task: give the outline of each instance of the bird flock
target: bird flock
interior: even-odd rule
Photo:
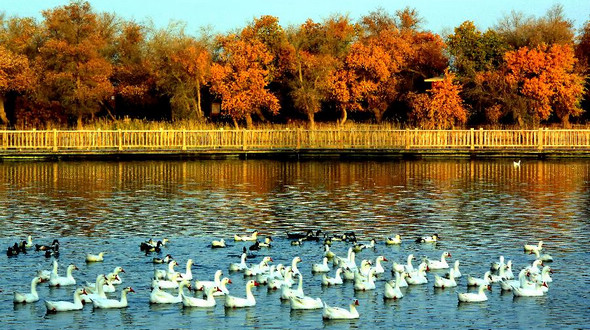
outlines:
[[[209,308],[215,306],[220,298],[226,308],[239,308],[256,306],[256,299],[252,291],[256,287],[266,286],[269,291],[279,290],[281,300],[289,302],[291,309],[321,310],[322,319],[356,319],[361,317],[357,308],[360,300],[353,298],[348,306],[331,306],[321,297],[307,296],[304,287],[304,280],[320,280],[322,286],[336,290],[346,281],[353,282],[354,292],[376,290],[386,300],[403,299],[405,287],[417,285],[430,285],[442,289],[461,286],[474,287],[476,289],[457,293],[458,304],[487,301],[487,293],[496,284],[502,291],[510,291],[516,296],[542,296],[548,292],[552,271],[545,263],[554,261],[552,257],[544,251],[543,242],[523,245],[523,252],[536,256],[531,264],[519,270],[515,278],[513,271],[513,262],[501,256],[482,271],[482,278],[471,274],[462,275],[459,259],[450,264],[448,260],[453,258],[451,252],[445,250],[438,259],[422,257],[419,264],[415,265],[416,257],[411,253],[402,260],[390,260],[384,254],[372,259],[362,259],[357,263],[364,250],[375,249],[378,245],[388,246],[405,244],[399,234],[379,241],[372,239],[366,243],[360,243],[353,232],[330,236],[318,229],[299,233],[286,233],[292,245],[315,244],[323,251],[321,260],[304,260],[299,256],[294,256],[289,265],[275,264],[272,255],[273,240],[269,235],[260,241],[258,230],[248,234],[237,234],[233,236],[234,246],[226,245],[224,238],[211,241],[211,249],[232,248],[241,244],[251,244],[248,248],[242,246],[240,260],[227,260],[227,270],[234,276],[240,273],[247,279],[244,289],[231,288],[232,281],[222,269],[217,269],[211,280],[196,279],[192,274],[193,260],[189,258],[184,264],[184,272],[175,270],[180,264],[170,253],[161,258],[162,249],[168,245],[169,240],[148,240],[140,244],[140,252],[149,255],[154,252],[159,255],[151,259],[151,263],[166,265],[162,269],[156,268],[149,280],[151,284],[149,304],[181,304],[185,307]],[[48,313],[82,310],[86,304],[101,309],[124,308],[128,306],[127,295],[136,291],[130,286],[118,289],[124,282],[125,269],[116,266],[109,274],[97,274],[95,281],[81,283],[74,278],[74,272],[79,268],[72,264],[67,266],[65,275],[59,275],[58,257],[54,257],[51,270],[39,270],[30,282],[30,292],[14,292],[14,304],[34,303],[40,300],[37,285],[44,283],[57,288],[74,288],[72,301],[43,301]],[[30,235],[27,240],[15,245],[20,250],[20,245],[35,247],[39,251],[58,251],[59,242],[55,241],[50,245],[33,245]],[[437,234],[413,239],[416,244],[437,244],[442,238]],[[102,252],[96,254],[86,252],[85,263],[103,262],[106,254]],[[346,244],[347,255],[337,255],[331,248],[333,244]],[[313,275],[309,278],[301,273],[299,265],[304,262],[309,263]],[[260,262],[251,264],[247,260],[253,256],[254,251],[264,254]],[[6,254],[11,256],[15,246],[10,246]],[[118,299],[113,297],[119,290]]]

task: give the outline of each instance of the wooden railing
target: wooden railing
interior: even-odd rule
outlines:
[[[542,150],[547,149],[590,149],[590,130],[557,130],[549,129],[527,130],[485,130],[481,129],[459,130],[441,130],[339,129],[314,130],[292,129],[282,130],[113,130],[67,131],[56,130],[0,131],[0,151],[31,151],[52,153],[83,150],[95,152],[134,151],[234,151],[243,150],[256,151],[353,149],[372,149],[389,150],[412,149],[416,150],[429,149],[471,150],[498,149]]]

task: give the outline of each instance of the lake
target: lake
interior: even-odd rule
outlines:
[[[47,314],[43,300],[72,300],[73,288],[50,288],[44,283],[38,287],[40,302],[13,306],[13,291],[27,292],[37,269],[51,269],[51,260],[35,250],[16,257],[0,256],[0,322],[5,329],[164,328],[427,328],[590,328],[590,248],[590,160],[524,161],[517,169],[509,158],[493,160],[305,161],[242,160],[81,162],[0,162],[0,235],[3,249],[31,234],[35,243],[48,244],[55,238],[60,240],[59,273],[63,274],[68,264],[76,264],[80,269],[73,274],[79,283],[93,282],[97,274],[111,272],[116,265],[125,268],[122,286],[132,286],[136,292],[129,295],[129,308],[122,310],[95,310],[87,305],[82,311]],[[171,240],[161,253],[174,255],[182,272],[189,257],[195,261],[192,271],[196,278],[210,280],[218,268],[234,282],[227,287],[232,295],[243,296],[246,279],[241,273],[229,273],[228,264],[239,261],[240,250],[251,243],[233,242],[233,235],[258,229],[262,236],[273,236],[273,247],[259,251],[247,262],[256,264],[267,254],[277,263],[289,264],[296,255],[304,259],[300,264],[306,296],[319,297],[331,306],[347,307],[352,298],[358,298],[360,319],[351,321],[322,321],[321,310],[291,311],[288,302],[280,302],[280,294],[261,286],[253,290],[258,306],[244,309],[224,309],[223,299],[217,298],[218,305],[210,309],[191,309],[176,305],[149,305],[152,270],[166,268],[150,262],[157,254],[146,255],[139,250],[140,243],[150,238]],[[376,238],[377,246],[357,253],[357,262],[383,255],[387,258],[385,278],[391,279],[392,260],[403,264],[408,254],[438,259],[445,250],[451,253],[450,263],[460,259],[463,275],[456,288],[438,289],[433,288],[434,271],[427,273],[429,283],[402,289],[406,297],[397,301],[384,301],[382,279],[374,291],[355,292],[351,281],[341,286],[322,288],[320,275],[311,275],[312,264],[321,262],[323,251],[321,243],[307,242],[300,246],[292,246],[285,233],[317,228],[331,234],[354,230],[361,243]],[[479,277],[501,256],[513,261],[515,275],[535,258],[523,252],[523,245],[540,241],[555,260],[550,265],[555,272],[546,296],[520,299],[494,285],[485,303],[458,304],[457,293],[471,291],[466,285],[466,274]],[[85,264],[85,253],[105,251],[105,262]],[[415,238],[438,233],[442,239],[436,244],[417,244]],[[331,250],[344,257],[350,243],[334,242]],[[399,246],[384,245],[385,237],[400,234],[404,242]],[[227,249],[209,249],[211,239],[226,238]]]

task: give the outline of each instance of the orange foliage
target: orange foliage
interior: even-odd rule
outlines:
[[[534,49],[523,47],[514,51],[507,52],[504,57],[506,68],[506,81],[528,100],[528,105],[533,114],[542,120],[548,119],[553,112],[566,124],[570,115],[575,116],[579,115],[582,111],[579,105],[583,92],[583,78],[574,72],[575,60],[573,46],[563,44],[554,44],[550,46],[542,45]]]
[[[211,91],[220,96],[222,100],[221,110],[234,119],[235,123],[241,119],[251,120],[251,115],[256,109],[265,108],[276,114],[279,110],[279,103],[277,98],[267,90],[269,70],[267,66],[273,61],[273,57],[264,44],[257,40],[244,40],[235,35],[220,37],[218,41],[221,47],[218,63],[213,63],[211,70]]]
[[[453,73],[446,71],[443,81],[438,82],[434,82],[432,88],[423,94],[413,94],[410,98],[412,109],[411,117],[421,128],[428,129],[447,129],[452,128],[459,124],[464,124],[467,120],[467,112],[459,95],[461,91],[461,87],[454,83],[455,77]]]
[[[5,48],[4,46],[0,45],[0,95],[12,91],[21,92],[33,89],[35,78],[34,74],[30,67],[28,59],[22,55],[16,54]]]

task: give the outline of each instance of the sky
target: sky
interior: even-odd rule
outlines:
[[[424,20],[423,28],[439,34],[450,32],[466,20],[473,20],[477,27],[482,30],[492,27],[503,17],[513,11],[521,12],[528,16],[541,17],[555,4],[562,4],[566,18],[572,20],[576,29],[581,28],[586,21],[590,19],[590,0],[431,0],[216,0],[90,0],[92,7],[99,12],[112,12],[126,19],[141,22],[152,20],[157,28],[163,28],[173,21],[186,21],[188,33],[197,33],[201,27],[211,26],[215,32],[226,32],[244,27],[256,17],[270,15],[278,17],[281,26],[299,25],[309,18],[315,21],[319,21],[333,14],[348,14],[354,21],[379,7],[391,13],[409,6],[415,9]],[[0,0],[0,8],[7,16],[34,17],[40,20],[42,10],[68,4],[69,0]]]

